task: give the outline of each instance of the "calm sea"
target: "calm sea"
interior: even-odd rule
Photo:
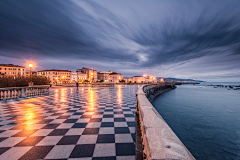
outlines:
[[[202,86],[200,85],[183,85],[177,86],[177,88],[171,91],[165,93],[159,96],[153,101],[153,105],[180,139],[185,145],[197,160],[240,160],[240,90],[229,90],[226,88],[218,88]],[[206,83],[209,84],[236,85],[240,85],[240,83]]]

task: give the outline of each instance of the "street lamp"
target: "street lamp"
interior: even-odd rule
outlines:
[[[31,74],[32,76],[31,72],[33,65],[34,64],[30,63],[28,65],[30,69],[30,79],[32,79],[32,77]]]

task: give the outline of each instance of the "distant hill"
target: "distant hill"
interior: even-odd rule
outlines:
[[[169,78],[157,77],[157,79],[162,79],[162,78],[166,80],[167,81],[181,81],[179,82],[188,81],[201,82],[206,82],[204,81],[191,79],[187,79],[173,78]]]

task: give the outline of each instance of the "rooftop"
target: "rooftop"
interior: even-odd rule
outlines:
[[[51,70],[42,70],[37,72],[49,71],[53,71],[66,72],[72,72],[68,70],[53,69],[49,69]]]
[[[8,64],[0,64],[0,66],[13,67],[20,67],[24,68],[26,67],[18,66],[20,65]]]

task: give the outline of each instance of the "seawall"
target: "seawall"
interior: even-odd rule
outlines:
[[[169,159],[174,160],[196,160],[176,135],[152,105],[151,102],[158,95],[171,90],[175,88],[175,84],[171,83],[161,83],[159,84],[141,86],[138,90],[136,95],[137,97],[136,126],[136,159],[156,160],[158,159],[165,160]]]

